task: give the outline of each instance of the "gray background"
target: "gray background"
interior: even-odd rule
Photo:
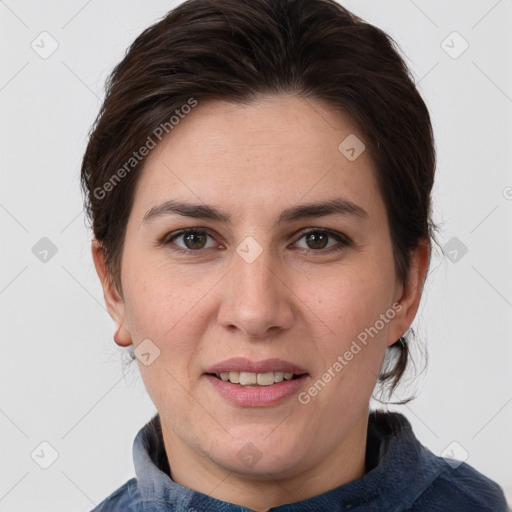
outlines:
[[[177,3],[169,1],[28,1],[0,0],[0,116],[1,171],[0,206],[1,245],[0,302],[2,355],[0,365],[0,511],[87,511],[134,475],[130,451],[134,436],[155,411],[135,367],[123,371],[123,353],[112,340],[114,326],[105,309],[101,290],[90,256],[90,234],[84,224],[78,174],[87,134],[100,106],[106,76],[135,37]],[[395,398],[417,389],[418,398],[406,406],[396,407],[410,419],[418,439],[436,453],[460,457],[503,486],[512,499],[512,384],[511,380],[512,260],[512,125],[512,0],[458,1],[356,0],[341,2],[360,16],[388,32],[400,44],[432,114],[439,159],[434,197],[435,219],[441,226],[440,241],[446,251],[437,250],[415,325],[430,355],[427,370]],[[59,47],[48,56],[53,44]]]

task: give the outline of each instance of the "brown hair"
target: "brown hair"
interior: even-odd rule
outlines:
[[[423,239],[430,245],[434,238],[430,196],[434,178],[436,156],[429,113],[393,40],[379,28],[365,22],[332,0],[187,0],[138,36],[107,80],[105,100],[91,130],[81,169],[81,182],[85,197],[85,208],[95,236],[102,246],[111,282],[122,295],[120,265],[126,227],[133,200],[135,187],[142,166],[138,151],[155,138],[155,130],[164,125],[167,134],[173,127],[172,117],[181,117],[184,106],[203,101],[219,99],[242,103],[252,101],[265,94],[291,93],[323,101],[345,113],[358,128],[375,163],[378,183],[387,211],[397,277],[403,285],[407,282],[410,263],[410,253]],[[398,340],[393,346],[400,354],[395,365],[381,374],[380,382],[391,380],[393,390],[406,368],[409,348]]]

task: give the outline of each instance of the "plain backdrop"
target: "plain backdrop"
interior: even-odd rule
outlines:
[[[104,307],[102,293],[90,256],[90,234],[84,221],[78,175],[88,132],[103,99],[105,78],[136,36],[177,4],[162,0],[63,1],[0,1],[1,60],[0,65],[0,215],[1,237],[0,300],[1,355],[0,384],[0,511],[87,511],[134,475],[131,451],[134,436],[156,411],[144,388],[136,366],[123,371],[123,354],[111,338],[115,327]],[[512,266],[512,56],[512,1],[351,0],[342,3],[358,15],[388,32],[399,43],[432,115],[439,157],[434,195],[434,220],[441,225],[440,241],[445,250],[436,251],[415,326],[429,356],[427,369],[411,385],[418,398],[405,406],[393,407],[407,415],[419,440],[437,454],[454,453],[503,486],[512,499],[512,380],[511,376]]]

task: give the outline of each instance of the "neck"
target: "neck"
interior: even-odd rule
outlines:
[[[212,459],[198,453],[182,442],[166,425],[162,423],[162,431],[172,479],[180,485],[200,492],[216,499],[250,508],[259,512],[265,512],[270,508],[304,500],[328,491],[365,475],[365,461],[368,417],[366,413],[359,418],[355,426],[339,445],[330,452],[329,456],[314,465],[301,468],[294,474],[285,478],[275,478],[271,473],[265,478],[252,478],[232,472],[214,463]]]

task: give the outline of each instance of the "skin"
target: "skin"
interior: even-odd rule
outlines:
[[[342,140],[358,131],[346,117],[321,102],[290,95],[263,97],[246,106],[218,101],[200,104],[147,156],[128,222],[121,266],[122,295],[110,282],[100,245],[93,240],[92,253],[109,312],[119,328],[114,339],[119,346],[138,345],[149,337],[161,353],[149,366],[138,362],[144,384],[161,417],[164,441],[174,481],[222,500],[259,510],[306,499],[363,476],[369,403],[387,347],[407,331],[417,312],[429,258],[428,244],[422,243],[412,255],[411,275],[405,288],[399,284],[395,272],[386,209],[375,180],[374,165],[367,150],[351,162],[337,149]],[[294,397],[274,406],[249,408],[230,404],[211,387],[203,373],[209,366],[237,355],[257,361],[276,357],[295,363],[308,371],[303,390],[307,390],[347,350],[360,333],[373,324],[397,302],[402,308],[306,406]],[[335,198],[345,198],[367,211],[367,220],[347,215],[332,215],[275,225],[280,213],[288,207]],[[148,210],[170,199],[213,205],[232,216],[232,224],[177,215],[160,216],[145,224],[142,220]],[[336,238],[329,238],[326,249],[298,232],[307,228],[310,232],[323,227],[350,237],[352,245],[343,246]],[[183,235],[164,245],[164,236],[192,227],[210,229],[213,236],[188,244]],[[263,251],[249,264],[235,250],[248,235],[255,239]],[[257,463],[248,468],[236,454],[250,441],[262,456]],[[173,251],[174,246],[190,252],[184,254]],[[329,252],[335,245],[342,250]]]

